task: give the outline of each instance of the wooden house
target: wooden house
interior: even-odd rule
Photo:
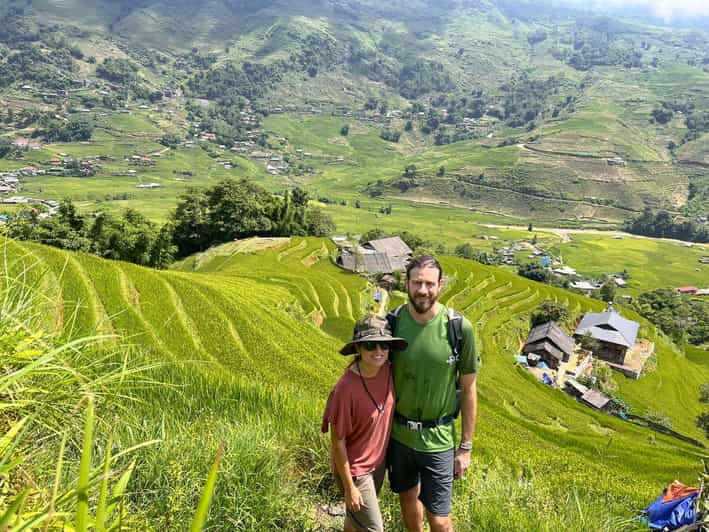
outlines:
[[[552,369],[558,369],[560,364],[567,362],[575,347],[575,343],[572,337],[570,336],[554,322],[549,322],[532,328],[523,349],[523,353],[528,354],[536,354]]]
[[[577,340],[587,334],[598,341],[599,347],[593,351],[594,355],[601,359],[617,364],[624,365],[627,351],[635,345],[639,328],[638,323],[623,317],[610,305],[603,313],[586,313],[579,324],[574,334]]]
[[[383,273],[390,274],[396,271],[404,271],[407,263],[413,254],[411,250],[398,236],[370,241],[355,247],[346,247],[342,248],[336,263],[343,268],[350,271],[369,274]]]

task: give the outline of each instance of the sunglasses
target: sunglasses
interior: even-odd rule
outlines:
[[[390,350],[390,343],[383,341],[364,341],[366,342],[361,342],[361,344],[365,350],[370,351],[374,351],[378,345],[382,350]]]

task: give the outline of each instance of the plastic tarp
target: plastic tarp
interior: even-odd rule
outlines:
[[[550,376],[548,374],[544,373],[541,378],[542,382],[543,382],[548,385],[551,385],[553,381],[552,380]]]
[[[516,361],[517,362],[525,366],[528,366],[527,357],[523,355],[518,355],[514,357]]]
[[[548,365],[543,361],[540,361],[537,365],[536,367],[540,369],[549,369]]]
[[[656,530],[675,530],[684,526],[694,523],[696,516],[694,505],[695,500],[699,494],[699,490],[695,488],[688,488],[678,483],[674,483],[666,490],[649,506],[643,512],[648,522],[649,527]]]

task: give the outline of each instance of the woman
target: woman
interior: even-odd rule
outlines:
[[[344,355],[356,354],[355,360],[350,364],[331,392],[324,412],[322,430],[326,432],[331,429],[331,460],[336,482],[344,494],[347,513],[344,526],[345,532],[358,531],[378,532],[384,530],[377,497],[384,478],[386,451],[392,423],[395,400],[389,357],[390,350],[404,350],[407,345],[404,339],[392,337],[386,320],[377,316],[368,316],[355,323],[353,340],[345,345],[339,352]]]

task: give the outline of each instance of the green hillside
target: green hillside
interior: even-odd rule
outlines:
[[[122,443],[158,437],[164,442],[141,458],[147,464],[136,471],[131,499],[157,528],[189,514],[195,471],[203,470],[217,441],[226,440],[227,452],[210,518],[215,529],[260,529],[273,527],[297,530],[323,527],[326,517],[314,508],[334,494],[327,478],[326,440],[319,432],[319,415],[329,389],[346,363],[336,352],[356,318],[372,303],[371,288],[362,278],[342,272],[330,263],[332,244],[324,239],[295,239],[232,243],[186,260],[174,270],[161,272],[25,243],[5,242],[3,269],[16,275],[27,264],[47,295],[43,308],[47,329],[61,330],[67,338],[96,330],[115,333],[146,357],[166,364],[156,375],[165,385],[140,391],[142,423],[120,433]],[[538,382],[512,363],[527,328],[527,314],[544,298],[565,302],[576,316],[602,303],[526,280],[506,272],[461,259],[444,258],[448,286],[442,299],[472,319],[483,347],[483,367],[480,382],[481,409],[472,476],[455,488],[455,519],[461,529],[497,530],[633,529],[631,517],[673,479],[694,483],[702,450],[593,411]],[[709,379],[709,369],[702,357],[683,353],[645,324],[640,334],[657,342],[657,370],[637,381],[619,379],[623,398],[641,412],[650,409],[671,417],[675,430],[699,438],[693,419],[699,411],[698,386]],[[387,493],[383,505],[388,528],[401,527],[394,498]],[[190,456],[184,464],[175,464],[169,456]]]
[[[298,186],[339,201],[372,196],[385,200],[436,201],[524,220],[530,219],[566,225],[616,225],[649,207],[692,218],[706,215],[709,195],[704,136],[709,132],[709,81],[705,32],[659,27],[541,4],[536,10],[503,1],[389,3],[385,6],[363,0],[321,1],[222,0],[93,2],[10,2],[0,10],[4,31],[0,33],[0,99],[7,111],[0,113],[0,143],[31,135],[47,141],[39,150],[17,150],[0,157],[0,171],[15,171],[30,164],[47,171],[49,158],[110,157],[89,177],[68,171],[23,178],[21,193],[44,199],[76,198],[86,210],[138,207],[155,219],[164,219],[186,186],[204,186],[220,176],[253,177],[275,191]],[[157,153],[167,145],[172,149],[147,167],[133,168],[129,157]],[[61,128],[75,122],[88,123],[91,138],[74,138]],[[268,170],[269,160],[249,156],[257,150],[286,161],[282,169]],[[416,165],[416,178],[401,177],[407,165]],[[143,183],[159,183],[161,190],[136,189]],[[623,159],[623,165],[608,164],[615,156]]]

